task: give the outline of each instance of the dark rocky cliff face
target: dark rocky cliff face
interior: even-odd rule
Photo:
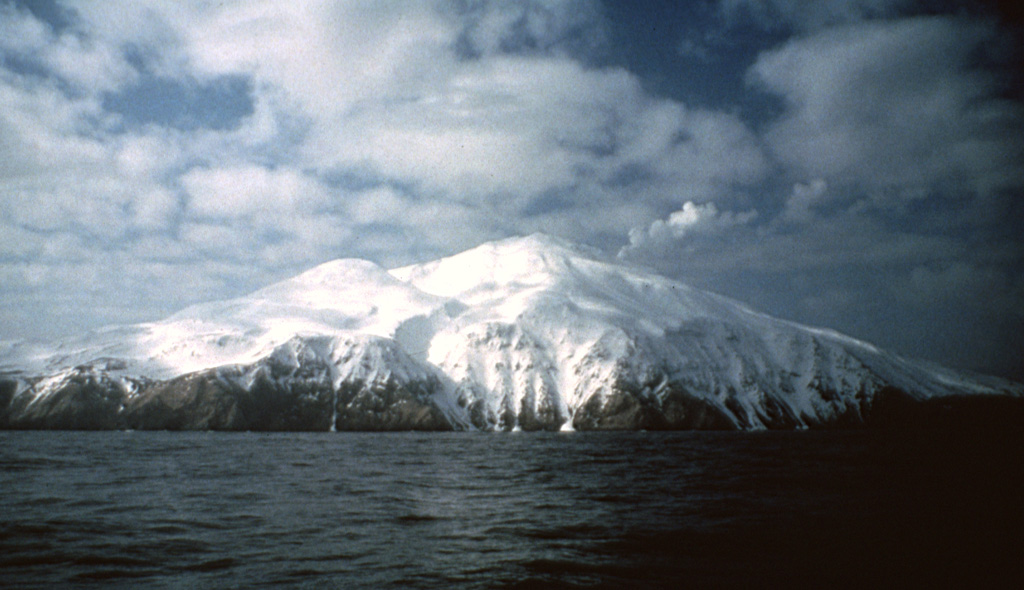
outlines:
[[[38,383],[7,378],[0,387],[0,402],[4,402],[0,420],[6,428],[72,430],[107,430],[121,427],[118,417],[126,393],[122,384],[88,368],[75,368],[52,387],[48,395],[39,398],[27,395],[15,395],[19,387],[31,387]]]
[[[10,428],[10,421],[9,416],[13,399],[18,389],[19,383],[17,379],[11,376],[0,375],[0,428],[6,429]]]
[[[380,382],[369,382],[359,381],[342,383],[338,389],[336,431],[365,431],[452,430],[453,426],[430,400],[440,385],[435,381],[400,383],[391,377]]]
[[[245,376],[241,369],[205,371],[154,384],[128,400],[123,411],[123,420],[128,428],[140,430],[209,430],[306,431],[329,430],[332,412],[331,407],[333,395],[330,385],[309,379],[275,380],[265,372],[259,371],[253,376],[251,387],[243,388],[235,379]]]
[[[327,431],[333,427],[338,430],[452,430],[452,426],[431,399],[438,383],[401,384],[392,380],[382,383],[341,383],[336,393],[327,372],[300,366],[284,373],[281,367],[259,364],[206,370],[163,381],[137,381],[127,387],[121,382],[89,367],[77,368],[52,387],[40,379],[26,380],[10,377],[0,379],[0,429],[27,429],[103,430],[108,429],[167,430],[283,431]],[[36,388],[47,387],[45,395],[37,396]]]
[[[678,387],[670,386],[658,396],[649,394],[650,388],[640,388],[624,383],[617,383],[607,397],[593,396],[577,411],[573,419],[573,427],[578,430],[734,430],[739,428],[728,415],[715,405]]]
[[[327,365],[305,364],[290,367],[265,361],[249,366],[222,367],[162,381],[113,379],[102,370],[85,365],[48,379],[10,375],[0,376],[0,429],[106,430],[111,429],[163,430],[290,431],[326,431],[332,428],[341,431],[439,431],[463,428],[449,420],[434,401],[443,384],[432,379],[404,383],[389,375],[377,381],[341,381],[335,391]],[[836,412],[831,418],[810,423],[812,428],[873,428],[886,430],[1019,428],[1024,422],[1024,399],[1007,396],[963,395],[921,400],[894,388],[882,388],[874,393],[863,392],[857,399],[859,403]],[[659,395],[652,395],[653,383],[639,384],[620,378],[601,395],[593,395],[574,414],[571,425],[577,430],[728,430],[746,427],[734,418],[742,415],[738,408],[720,407],[674,383],[663,384]],[[518,426],[524,430],[558,430],[564,419],[554,406],[541,405],[537,412],[524,405],[519,414]],[[481,399],[463,407],[474,428],[509,429],[516,423],[513,415],[506,422],[492,423],[484,413]],[[761,419],[770,428],[792,428],[798,423],[785,407],[769,405]]]

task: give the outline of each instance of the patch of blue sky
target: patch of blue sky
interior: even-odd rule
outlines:
[[[236,128],[245,118],[253,113],[252,86],[251,80],[243,76],[221,76],[209,81],[192,79],[180,80],[144,73],[135,83],[103,96],[102,106],[107,111],[119,114],[127,127],[143,126],[151,124],[188,131],[199,129],[227,130]]]
[[[647,92],[679,101],[693,108],[707,108],[736,112],[744,122],[756,128],[765,122],[773,120],[782,110],[782,103],[775,97],[750,87],[745,74],[761,52],[786,39],[784,31],[763,31],[750,22],[741,21],[724,23],[716,5],[710,2],[609,2],[605,6],[609,20],[615,24],[611,33],[616,52],[610,56],[610,62],[637,74]]]

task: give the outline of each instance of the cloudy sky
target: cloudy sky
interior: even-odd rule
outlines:
[[[1014,2],[875,0],[737,0],[679,2],[495,1],[338,2],[0,1],[0,339],[49,338],[110,324],[157,319],[194,302],[236,296],[336,257],[360,257],[391,267],[448,255],[489,240],[540,231],[587,244],[787,319],[835,328],[902,354],[1024,379],[1024,84],[1016,63],[1024,58],[1024,24]]]

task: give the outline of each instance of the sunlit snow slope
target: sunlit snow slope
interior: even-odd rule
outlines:
[[[541,234],[487,244],[448,258],[389,271],[362,260],[337,260],[239,299],[193,306],[163,321],[104,330],[51,345],[5,344],[0,351],[0,365],[10,373],[0,392],[7,427],[330,429],[424,429],[791,428],[864,423],[883,394],[913,400],[968,394],[1024,395],[1023,386],[994,378],[973,376],[907,361],[840,334],[773,319],[720,296],[705,293],[641,269],[606,260],[601,255]]]

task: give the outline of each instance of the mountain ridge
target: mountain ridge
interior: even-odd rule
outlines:
[[[1024,396],[1022,385],[992,377],[977,376],[907,360],[840,333],[773,318],[727,298],[702,291],[557,238],[538,234],[484,244],[446,258],[389,270],[367,261],[347,258],[331,261],[242,297],[192,306],[157,322],[112,328],[45,346],[6,345],[0,349],[0,365],[9,371],[0,392],[0,426],[11,428],[73,427],[77,423],[98,427],[159,428],[361,430],[443,429],[532,430],[635,428],[803,428],[868,423],[881,397],[897,395],[915,402],[967,394]]]

